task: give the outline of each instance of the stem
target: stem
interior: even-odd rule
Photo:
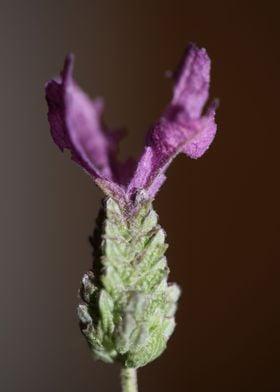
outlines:
[[[122,368],[121,371],[121,376],[122,392],[136,392],[138,391],[137,382],[137,370],[134,368]]]

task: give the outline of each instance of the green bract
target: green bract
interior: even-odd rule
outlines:
[[[111,198],[106,199],[98,219],[98,225],[93,238],[93,251],[94,259],[93,270],[85,274],[82,281],[81,297],[85,303],[78,306],[78,313],[81,324],[81,329],[95,357],[106,362],[119,362],[125,367],[137,368],[145,365],[159,356],[165,348],[167,342],[175,327],[174,316],[180,291],[176,284],[168,284],[167,279],[169,272],[164,254],[167,248],[164,230],[157,224],[158,218],[152,207],[151,201],[142,197],[137,203],[135,209],[127,209]]]

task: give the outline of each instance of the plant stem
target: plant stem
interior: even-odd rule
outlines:
[[[137,382],[137,370],[134,368],[122,368],[121,371],[121,376],[122,392],[136,392],[138,391]]]

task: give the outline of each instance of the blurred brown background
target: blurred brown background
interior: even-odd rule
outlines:
[[[168,171],[168,179],[155,202],[162,226],[167,230],[170,247],[168,254],[172,280],[179,282],[183,291],[177,318],[178,326],[163,356],[139,372],[140,391],[186,391],[193,392],[280,391],[279,356],[279,195],[277,188],[279,176],[279,11],[275,1],[192,1],[54,0],[0,1],[1,212],[1,262],[0,285],[1,310],[0,331],[0,390],[4,392],[96,392],[119,391],[118,367],[92,361],[85,342],[79,331],[76,316],[77,292],[82,274],[91,266],[91,250],[86,238],[92,230],[101,195],[89,178],[66,155],[61,154],[50,138],[43,87],[44,83],[60,70],[65,53],[71,50],[76,54],[76,78],[89,94],[105,96],[107,121],[112,125],[127,125],[131,132],[123,150],[139,153],[145,130],[159,115],[170,97],[171,85],[164,77],[164,71],[174,68],[189,40],[207,48],[213,64],[211,97],[220,97],[221,103],[217,116],[218,133],[214,144],[205,156],[196,162],[180,156]]]

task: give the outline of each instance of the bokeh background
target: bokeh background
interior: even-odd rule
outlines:
[[[162,226],[167,230],[170,247],[168,253],[172,279],[181,285],[183,292],[177,317],[178,325],[165,353],[160,358],[139,372],[140,391],[186,391],[193,392],[280,391],[279,353],[279,131],[279,11],[276,1],[211,1],[55,0],[0,0],[1,233],[0,314],[0,390],[4,392],[78,392],[99,392],[120,391],[118,376],[119,368],[93,361],[83,338],[80,334],[76,316],[77,294],[82,274],[91,266],[91,251],[87,238],[92,230],[102,195],[83,172],[69,158],[68,154],[61,154],[50,138],[43,84],[60,70],[66,53],[72,50],[76,56],[75,76],[83,88],[93,96],[103,95],[106,101],[106,120],[111,125],[126,125],[131,132],[122,150],[135,154],[140,152],[145,130],[159,115],[170,97],[171,83],[164,76],[165,71],[175,67],[189,40],[207,48],[213,64],[211,96],[221,98],[217,117],[218,134],[210,150],[198,162],[181,155],[168,171],[168,178],[155,203]]]

